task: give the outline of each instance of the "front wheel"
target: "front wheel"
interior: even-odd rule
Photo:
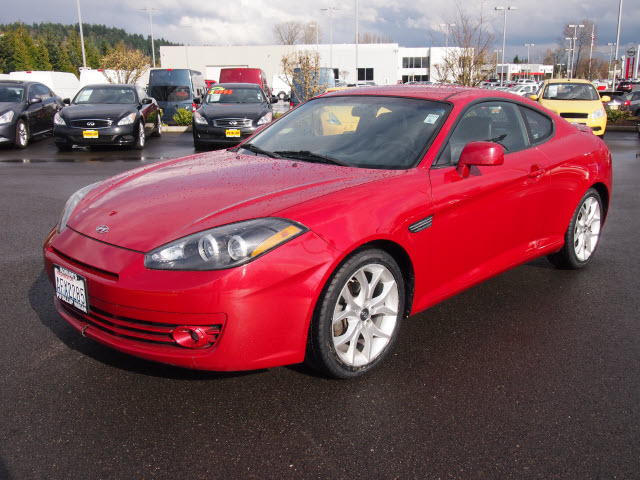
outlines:
[[[144,124],[141,120],[139,124],[139,128],[138,132],[134,146],[135,149],[140,150],[144,148],[146,142],[146,138]]]
[[[578,269],[583,267],[592,259],[598,244],[602,223],[602,202],[599,193],[591,187],[581,199],[565,233],[565,243],[561,250],[547,257],[556,267],[568,269]]]
[[[23,119],[17,121],[16,127],[16,131],[15,146],[18,148],[23,149],[27,147],[29,143],[29,136],[27,124]]]
[[[368,249],[356,253],[340,266],[329,280],[320,298],[310,327],[307,356],[311,364],[323,373],[334,378],[353,378],[364,374],[376,366],[386,356],[395,340],[403,316],[405,299],[404,283],[401,271],[396,262],[388,253],[375,249]]]
[[[162,134],[162,120],[160,115],[159,112],[156,112],[156,122],[154,132],[152,135],[154,137],[160,137]]]

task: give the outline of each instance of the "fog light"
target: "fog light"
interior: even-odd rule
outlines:
[[[172,333],[172,337],[175,342],[181,346],[187,348],[200,348],[208,346],[216,341],[220,332],[220,327],[216,325],[217,326],[181,326],[174,329]]]

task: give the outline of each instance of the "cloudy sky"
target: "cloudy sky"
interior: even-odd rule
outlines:
[[[288,20],[307,22],[318,21],[325,43],[329,42],[330,21],[328,13],[319,9],[333,6],[340,9],[333,12],[333,43],[352,43],[354,38],[355,0],[226,0],[80,0],[83,22],[104,24],[123,28],[131,33],[149,34],[148,15],[139,9],[150,6],[154,8],[154,35],[173,41],[196,45],[242,45],[274,43],[273,25]],[[482,13],[496,36],[496,48],[501,48],[503,14],[493,10],[498,5],[514,6],[518,9],[507,13],[507,59],[516,54],[526,56],[525,43],[534,43],[531,53],[531,62],[542,56],[546,48],[555,48],[564,24],[578,22],[586,17],[596,22],[598,51],[607,58],[610,51],[606,44],[616,40],[619,0],[496,0],[488,2],[458,0],[463,10],[471,16],[478,16]],[[359,0],[359,32],[370,31],[390,36],[403,47],[444,46],[444,35],[437,25],[444,22],[456,22],[456,0]],[[0,15],[0,24],[19,20],[26,23],[49,21],[67,23],[77,23],[76,0],[29,0],[20,2],[6,2]],[[640,43],[640,30],[637,23],[640,18],[640,0],[625,0],[623,6],[620,45],[623,51],[631,42]]]

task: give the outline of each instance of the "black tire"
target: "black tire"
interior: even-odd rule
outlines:
[[[139,130],[136,132],[137,134],[136,140],[134,144],[134,149],[138,150],[142,150],[144,147],[146,143],[146,138],[143,121],[141,120],[139,123]]]
[[[159,111],[156,111],[156,118],[155,127],[154,131],[151,136],[156,138],[161,137],[162,133],[162,120]]]
[[[30,139],[29,130],[27,123],[23,119],[17,120],[15,135],[14,144],[16,148],[22,149],[26,148],[29,144]]]
[[[309,330],[307,346],[307,362],[324,375],[335,378],[344,379],[361,376],[377,366],[389,352],[396,338],[404,313],[405,297],[404,282],[401,270],[391,255],[379,249],[366,249],[355,253],[341,264],[329,279],[318,301]],[[361,287],[355,275],[360,272],[366,276],[367,283],[370,278],[364,270],[369,268],[383,270],[382,279],[386,279],[388,285],[393,284],[386,295],[391,302],[391,311],[395,310],[395,317],[391,314],[374,314],[374,308],[381,308],[381,305],[374,306],[364,301],[362,309],[352,309],[353,315],[348,315],[334,325],[333,319],[337,309],[343,308],[342,312],[349,310],[342,296],[343,289],[357,289],[356,301],[360,297]],[[365,334],[371,334],[365,330],[373,327],[384,336],[376,334],[376,346],[377,352],[369,351],[370,358],[366,359]],[[371,294],[374,299],[381,293],[382,283],[377,281]],[[335,340],[347,335],[351,338],[355,338],[356,342],[352,344],[352,340],[344,340],[343,345],[336,347]],[[354,361],[349,364],[344,358],[351,355],[352,351]],[[366,363],[362,364],[355,361],[355,354]],[[373,335],[369,345],[374,345]],[[367,295],[363,293],[362,298],[366,299]],[[393,307],[397,301],[397,308]]]
[[[279,95],[278,93],[277,97],[279,101],[284,101],[286,98],[286,93],[284,92],[279,92]]]
[[[583,196],[579,202],[569,224],[564,237],[565,242],[561,250],[548,256],[548,258],[552,264],[561,269],[580,269],[587,265],[593,257],[596,251],[599,242],[604,212],[602,206],[602,201],[600,195],[594,188],[590,188]],[[599,211],[596,241],[587,259],[580,259],[576,253],[576,243],[579,244],[578,231],[581,227],[580,223],[576,229],[576,223],[579,222],[583,215],[582,208],[586,203],[588,199],[596,200]],[[591,228],[593,227],[589,226],[589,235],[592,235]]]
[[[69,152],[72,150],[72,146],[71,145],[57,144],[56,145],[57,149],[61,152]]]

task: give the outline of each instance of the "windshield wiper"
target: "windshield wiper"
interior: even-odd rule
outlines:
[[[281,156],[276,153],[265,150],[262,149],[256,146],[251,143],[246,143],[239,146],[239,147],[253,152],[258,154],[262,154],[272,158],[282,158],[282,156]]]
[[[304,161],[316,162],[321,163],[330,164],[349,167],[354,167],[354,165],[335,158],[319,154],[306,150],[289,150],[285,151],[276,151],[275,153],[283,156],[281,157],[298,159]]]

